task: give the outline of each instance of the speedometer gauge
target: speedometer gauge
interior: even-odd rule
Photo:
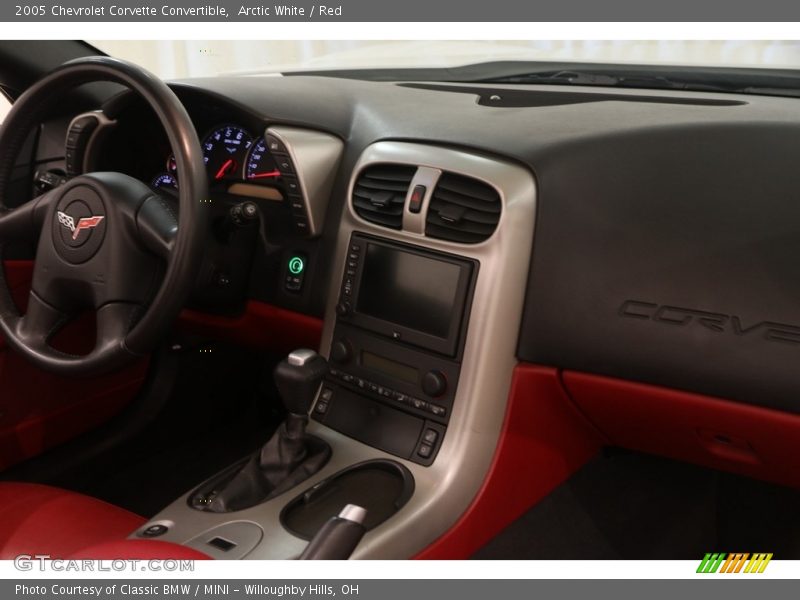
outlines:
[[[203,140],[203,147],[204,159],[211,181],[219,181],[227,179],[237,179],[240,175],[242,167],[253,140],[252,136],[241,127],[233,125],[225,125],[215,129]]]
[[[280,175],[277,165],[271,154],[263,137],[260,137],[252,146],[245,165],[244,174],[244,178],[249,181],[262,182],[267,183],[275,181]]]

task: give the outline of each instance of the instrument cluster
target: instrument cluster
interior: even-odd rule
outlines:
[[[203,137],[201,144],[206,168],[211,185],[219,184],[244,183],[275,186],[281,175],[275,159],[269,149],[264,136],[255,136],[242,126],[234,124],[222,124],[214,127]],[[159,189],[174,190],[179,187],[177,165],[173,154],[165,158],[165,170],[156,174],[151,181],[151,186]]]

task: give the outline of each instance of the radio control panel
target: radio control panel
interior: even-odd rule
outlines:
[[[329,353],[330,372],[312,411],[312,417],[345,434],[396,455],[426,465],[432,463],[444,438],[452,410],[461,367],[461,356],[477,263],[460,257],[356,233],[349,241],[336,310],[336,321]]]

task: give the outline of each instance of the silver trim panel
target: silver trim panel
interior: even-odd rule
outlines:
[[[249,520],[264,528],[264,540],[246,556],[250,559],[285,559],[298,557],[307,543],[286,531],[280,524],[280,511],[299,493],[348,466],[371,459],[396,459],[410,469],[415,481],[415,494],[397,514],[366,534],[352,556],[358,559],[395,559],[412,557],[448,530],[466,510],[480,488],[489,469],[502,428],[513,371],[533,239],[537,188],[531,171],[515,164],[475,153],[405,142],[379,142],[367,148],[354,168],[338,233],[320,353],[328,357],[336,318],[335,309],[352,233],[356,231],[472,258],[480,262],[464,349],[461,375],[448,430],[434,464],[426,467],[393,457],[312,421],[307,430],[331,444],[333,456],[325,467],[294,490],[255,507],[227,515],[193,510],[187,505],[187,495],[175,501],[152,520],[171,520],[176,524],[160,539],[185,544],[200,532],[233,520]],[[369,164],[390,162],[453,172],[481,179],[499,190],[503,208],[496,232],[487,240],[477,244],[463,244],[427,238],[417,225],[413,231],[395,231],[364,221],[356,215],[349,201],[357,174]]]
[[[333,185],[344,148],[343,142],[338,138],[322,132],[306,129],[273,125],[266,130],[265,135],[275,136],[285,147],[294,166],[308,217],[308,237],[314,237],[321,233]]]

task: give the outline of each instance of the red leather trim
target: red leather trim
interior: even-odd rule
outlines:
[[[570,395],[588,418],[607,436],[613,445],[643,451],[795,487],[800,487],[800,416],[696,394],[589,374],[565,372],[563,378]]]
[[[546,495],[598,452],[603,442],[596,430],[589,425],[571,403],[562,386],[556,369],[529,365],[520,365],[515,369],[503,427],[494,458],[484,483],[467,510],[450,530],[414,558],[421,559],[465,559]]]
[[[74,559],[110,560],[119,559],[135,559],[146,560],[150,559],[199,560],[210,560],[209,556],[197,550],[178,544],[154,540],[132,540],[125,539],[116,541],[108,542],[82,549],[68,557]]]
[[[124,538],[146,522],[144,518],[101,501],[79,494],[43,485],[20,483],[0,483],[0,559],[10,559],[21,554],[47,554],[54,558],[65,558],[84,548]]]
[[[323,323],[321,319],[256,301],[248,301],[243,313],[236,317],[227,317],[191,310],[181,311],[178,324],[180,330],[186,333],[200,334],[256,348],[272,350],[278,353],[287,353],[299,347],[318,349],[320,342]]]
[[[144,360],[115,373],[89,379],[69,378],[42,371],[7,348],[0,336],[0,471],[98,426],[117,414],[136,396],[146,376],[148,361]],[[94,320],[92,314],[75,320],[58,333],[52,344],[63,351],[80,354],[90,351],[95,339]],[[3,265],[12,293],[21,311],[26,307],[32,274],[33,261],[5,261]]]

